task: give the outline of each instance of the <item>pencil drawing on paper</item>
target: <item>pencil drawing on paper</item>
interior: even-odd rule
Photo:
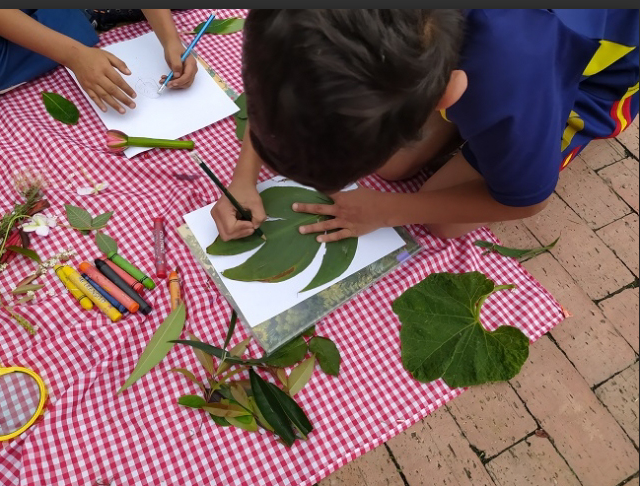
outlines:
[[[158,92],[159,84],[155,82],[150,78],[138,78],[135,87],[136,93],[144,96],[151,99],[158,98],[159,96]]]

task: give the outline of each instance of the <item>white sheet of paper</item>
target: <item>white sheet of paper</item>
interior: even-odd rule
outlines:
[[[133,110],[125,106],[126,114],[120,114],[110,106],[106,113],[101,111],[84,90],[80,89],[97,113],[107,129],[117,129],[132,137],[146,137],[162,139],[176,139],[205,127],[239,111],[237,106],[206,71],[199,62],[196,63],[198,68],[193,84],[187,89],[174,90],[166,87],[160,96],[157,93],[160,77],[171,72],[165,61],[163,48],[153,31],[133,39],[110,45],[103,48],[125,62],[132,75],[120,75],[133,88],[137,95],[134,99],[136,106]],[[150,148],[130,147],[123,152],[129,158]],[[77,82],[76,78],[72,71],[68,70],[73,78]]]
[[[320,250],[310,265],[302,272],[291,279],[276,283],[250,282],[235,281],[222,276],[222,271],[240,264],[247,260],[257,249],[237,255],[227,256],[219,256],[207,255],[250,327],[254,327],[288,309],[405,245],[404,241],[393,228],[382,228],[359,238],[357,250],[353,260],[348,268],[340,277],[317,288],[301,293],[300,292],[311,280],[319,269],[326,245],[322,244]],[[182,216],[203,250],[213,242],[218,235],[218,230],[210,214],[213,203]],[[280,177],[276,177],[257,185],[259,191],[277,185],[288,185],[305,187]]]

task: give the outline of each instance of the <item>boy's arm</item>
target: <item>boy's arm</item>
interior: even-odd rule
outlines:
[[[18,9],[1,9],[0,14],[0,37],[51,59],[67,67],[73,71],[82,87],[103,111],[107,111],[106,103],[121,113],[126,112],[120,103],[132,108],[136,105],[130,98],[135,97],[135,93],[114,68],[125,74],[130,74],[126,64],[115,56],[105,51],[87,46],[40,23]]]
[[[163,47],[167,64],[173,72],[172,80],[166,85],[170,88],[188,88],[193,82],[197,69],[196,61],[194,57],[189,55],[183,64],[181,57],[185,50],[177,31],[170,9],[141,9],[144,15]],[[162,75],[159,83],[163,83],[166,75]]]

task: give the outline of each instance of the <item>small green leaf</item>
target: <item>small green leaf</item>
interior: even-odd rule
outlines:
[[[99,215],[94,218],[93,218],[91,223],[92,229],[100,229],[104,227],[107,223],[110,218],[113,214],[113,211],[110,211]]]
[[[92,230],[92,223],[93,219],[89,212],[79,207],[67,204],[65,204],[66,213],[67,219],[70,225],[76,229]]]
[[[245,351],[248,345],[252,338],[249,337],[239,343],[230,349],[228,353],[231,356],[240,358]],[[221,374],[230,368],[231,364],[226,357],[224,362],[221,362],[216,372],[217,375]]]
[[[213,19],[205,31],[205,34],[230,34],[242,30],[244,23],[244,19],[238,18],[231,18],[227,19]],[[192,33],[195,34],[199,33],[205,22],[202,22],[195,27]]]
[[[220,426],[229,426],[231,425],[226,418],[216,416],[210,413],[210,416],[215,423]]]
[[[309,351],[316,355],[321,369],[327,374],[334,376],[338,376],[341,359],[339,352],[335,344],[329,339],[324,337],[316,336],[309,340]]]
[[[178,337],[182,331],[186,316],[185,302],[181,302],[176,309],[169,314],[160,325],[147,344],[136,365],[132,373],[119,390],[117,394],[123,391],[159,363],[167,354],[171,350],[173,341],[168,341]]]
[[[11,245],[13,246],[7,246],[6,249],[8,251],[12,251],[23,255],[37,262],[38,263],[42,263],[41,259],[35,251],[31,249]]]
[[[263,356],[262,359],[263,363],[275,367],[286,367],[291,366],[300,361],[304,358],[307,352],[307,344],[303,337],[300,336],[288,342],[268,355]]]
[[[28,285],[24,285],[17,287],[10,292],[15,295],[20,294],[26,293],[30,291],[36,291],[43,288],[45,284],[30,284]]]
[[[315,362],[315,357],[313,354],[312,356],[304,360],[291,370],[287,382],[288,394],[292,397],[300,391],[308,382],[313,374]]]
[[[207,404],[206,400],[200,396],[196,395],[184,395],[178,398],[178,403],[181,405],[186,407],[200,409]]]
[[[306,337],[310,337],[314,335],[316,330],[316,329],[315,325],[304,331],[302,335]]]
[[[274,395],[269,383],[262,379],[252,368],[249,371],[252,392],[257,406],[264,418],[270,425],[287,446],[291,446],[295,441],[295,435],[292,429],[290,419],[277,398]]]
[[[221,348],[197,341],[181,340],[172,340],[171,343],[185,344],[201,350],[210,355],[222,359],[223,355],[227,355],[225,361],[232,364],[246,364],[250,365],[257,364],[261,364],[263,360],[258,360],[252,359],[246,360],[231,356],[230,355],[231,353]]]
[[[231,425],[250,432],[256,432],[258,429],[258,425],[253,415],[244,415],[236,417],[227,417],[226,419],[230,425]]]
[[[266,382],[271,391],[280,404],[286,415],[296,428],[306,437],[313,428],[306,415],[296,401],[273,384],[268,382]]]
[[[265,419],[257,405],[253,396],[249,396],[249,401],[251,405],[251,408],[254,412],[256,416],[258,422],[266,429],[272,432],[274,432],[273,428]]]
[[[202,406],[201,408],[205,410],[211,414],[220,417],[225,417],[225,418],[242,416],[248,413],[244,410],[240,409],[240,410],[231,405],[220,403],[210,403]]]
[[[204,384],[201,383],[191,371],[181,368],[173,368],[169,371],[182,374],[184,376],[192,382],[199,386],[202,390],[204,392],[206,391],[205,388]]]
[[[193,350],[198,360],[203,367],[209,375],[214,375],[214,365],[212,357],[199,349],[193,348]],[[191,340],[201,342],[201,340],[197,338],[193,333],[187,333]]]
[[[521,249],[506,247],[482,240],[476,240],[473,245],[487,249],[483,254],[494,252],[504,256],[520,259],[529,258],[550,250],[555,246],[559,239],[559,237],[548,245],[531,249]]]
[[[42,97],[46,110],[53,118],[66,124],[73,125],[78,123],[79,116],[79,112],[76,106],[70,101],[58,94],[50,92],[42,92]]]
[[[248,396],[241,384],[235,383],[231,383],[229,387],[231,395],[236,402],[240,405],[245,408],[249,408],[250,410],[250,405],[248,400]]]
[[[117,252],[117,244],[115,240],[102,232],[98,231],[96,234],[96,243],[99,249],[106,255],[108,255],[113,252]]]
[[[402,323],[400,333],[402,365],[419,381],[430,382],[441,377],[450,388],[464,387],[491,382],[508,380],[518,374],[529,354],[529,339],[518,328],[503,325],[492,332],[486,331],[480,321],[480,310],[485,299],[495,291],[510,288],[514,286],[495,286],[493,282],[480,272],[468,272],[462,274],[434,273],[407,290],[393,302],[392,308]]]
[[[223,348],[226,349],[234,332],[237,320],[237,314],[235,310],[235,308],[232,312],[228,330],[225,339],[224,343]]]

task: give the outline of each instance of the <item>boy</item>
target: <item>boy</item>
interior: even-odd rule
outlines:
[[[594,138],[613,137],[629,125],[638,112],[638,10],[339,10],[265,11],[250,11],[244,27],[243,74],[250,123],[229,190],[252,211],[253,221],[239,221],[228,201],[223,197],[211,211],[223,239],[241,238],[250,234],[266,218],[255,185],[262,162],[286,177],[332,195],[335,205],[294,204],[294,210],[335,217],[324,222],[300,227],[301,233],[319,232],[318,240],[327,242],[362,235],[384,226],[423,224],[437,237],[457,237],[487,223],[530,217],[544,208],[557,183],[559,172]],[[374,172],[389,180],[408,178],[437,157],[447,153],[463,140],[463,148],[426,181],[418,193],[385,193],[361,187],[349,192],[334,192],[363,176]]]
[[[107,112],[107,104],[122,114],[126,113],[124,107],[135,108],[135,92],[117,71],[126,75],[131,74],[124,62],[106,51],[93,47],[98,41],[98,37],[92,25],[81,9],[46,9],[34,10],[2,9],[0,13],[0,93],[30,80],[62,64],[73,71],[82,87],[101,110]],[[192,84],[197,68],[194,59],[190,56],[183,64],[180,57],[184,51],[169,9],[143,9],[144,14],[163,47],[167,64],[174,72],[174,76],[167,86],[171,88],[187,88]]]

